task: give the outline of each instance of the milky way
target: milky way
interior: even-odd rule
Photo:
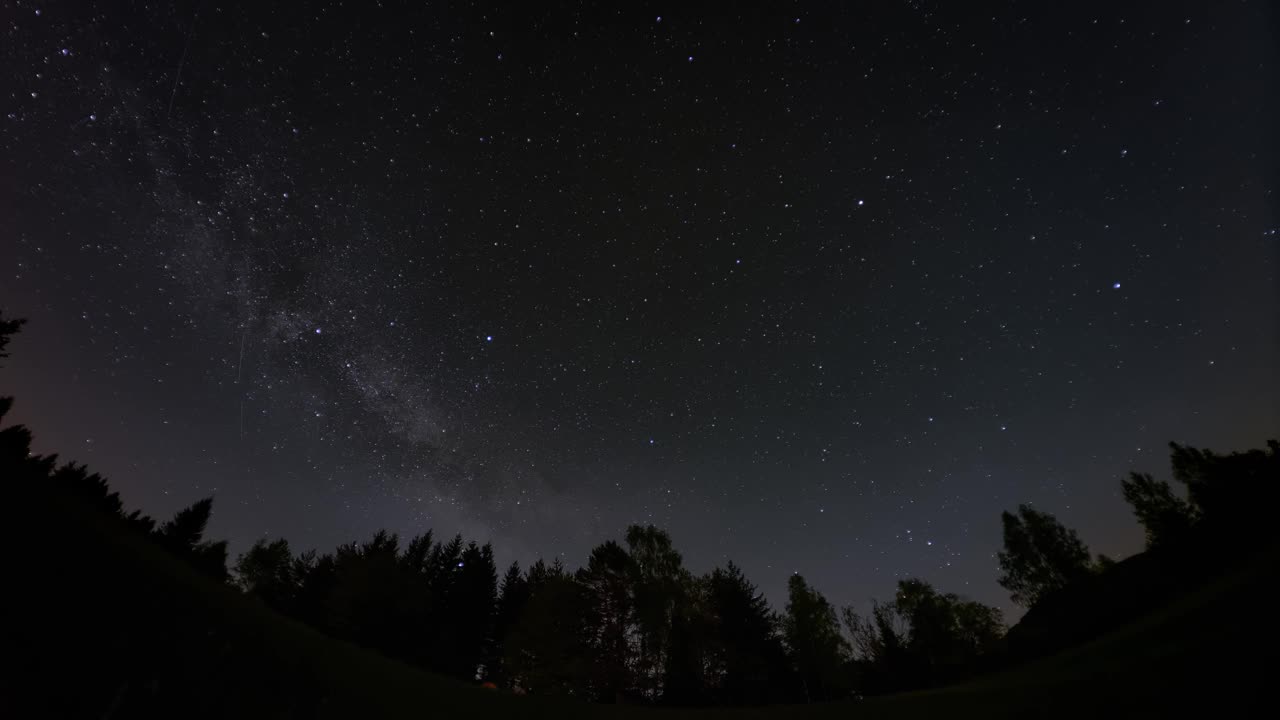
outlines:
[[[676,6],[479,10],[463,4],[129,5],[4,3],[0,125],[0,307],[31,320],[3,374],[40,446],[100,469],[131,505],[162,516],[206,494],[216,495],[214,532],[241,549],[258,537],[286,535],[296,546],[328,548],[385,527],[409,535],[430,527],[493,541],[501,561],[561,556],[571,565],[633,521],[666,526],[696,571],[733,558],[776,600],[788,574],[799,570],[838,602],[864,602],[907,575],[1007,607],[994,578],[1000,511],[1026,501],[1061,516],[1096,550],[1123,557],[1141,541],[1117,490],[1128,469],[1165,473],[1168,440],[1232,449],[1258,445],[1280,426],[1276,185],[1274,9],[1264,2],[1150,7],[1002,5],[983,11],[924,2],[823,13],[803,5],[690,16]]]

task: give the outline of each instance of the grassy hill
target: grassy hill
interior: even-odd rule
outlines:
[[[344,642],[325,637],[203,577],[143,539],[122,531],[117,523],[52,489],[21,491],[3,513],[7,559],[4,643],[11,670],[5,673],[0,712],[3,717],[363,717],[367,718],[644,717],[853,717],[857,718],[1179,716],[1199,707],[1220,716],[1251,705],[1261,696],[1270,664],[1245,652],[1250,648],[1270,651],[1275,634],[1268,613],[1276,580],[1276,553],[1269,551],[1113,633],[1074,648],[951,688],[833,704],[744,710],[676,710],[590,705],[552,698],[520,697],[469,686],[407,666]]]

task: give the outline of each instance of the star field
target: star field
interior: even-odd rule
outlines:
[[[799,570],[837,602],[862,602],[909,575],[1008,608],[994,577],[1000,510],[1030,501],[1076,527],[1094,551],[1122,556],[1140,549],[1141,535],[1119,495],[1119,477],[1133,468],[1164,474],[1169,439],[1227,450],[1256,446],[1280,425],[1280,257],[1276,195],[1274,7],[1264,2],[956,6],[922,1],[839,8],[803,3],[690,11],[679,5],[479,7],[463,3],[128,4],[3,2],[0,93],[0,306],[30,320],[3,374],[40,446],[103,471],[130,505],[159,516],[214,493],[214,534],[240,550],[264,535],[326,549],[384,528],[409,534],[428,528],[493,540],[500,562],[557,556],[576,567],[590,547],[637,521],[665,526],[696,571],[733,558],[778,603],[788,574]]]

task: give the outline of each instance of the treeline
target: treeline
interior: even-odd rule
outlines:
[[[700,576],[689,572],[666,532],[653,527],[631,526],[622,542],[608,541],[592,550],[585,566],[572,572],[559,562],[509,566],[499,579],[490,548],[456,538],[437,542],[429,532],[402,545],[396,536],[378,532],[368,543],[344,545],[331,555],[291,554],[286,540],[260,541],[238,559],[235,576],[243,589],[276,609],[328,632],[433,670],[524,692],[570,695],[605,702],[647,702],[683,705],[780,703],[836,699],[874,683],[887,689],[935,684],[958,676],[998,642],[1003,632],[999,610],[939,592],[920,580],[903,581],[895,600],[877,605],[873,617],[863,619],[847,607],[841,614],[799,574],[790,577],[786,610],[775,613],[754,585],[731,563]]]
[[[557,560],[499,569],[490,546],[426,533],[406,540],[385,531],[327,553],[295,552],[285,539],[259,540],[228,569],[227,544],[204,539],[213,500],[204,498],[163,524],[127,509],[105,481],[82,466],[30,454],[30,433],[20,425],[0,429],[0,472],[7,482],[54,484],[94,505],[128,531],[145,536],[217,582],[231,584],[276,611],[322,631],[435,672],[520,693],[570,696],[600,702],[681,705],[750,705],[820,701],[948,684],[998,664],[1007,653],[1004,623],[999,610],[937,589],[919,578],[901,581],[891,599],[874,603],[867,615],[833,605],[801,575],[790,576],[785,607],[775,611],[735,564],[698,575],[689,570],[666,532],[651,526],[630,526],[621,541],[607,541],[591,551],[584,566],[572,570]],[[1263,503],[1273,501],[1280,475],[1280,447],[1272,440],[1267,449],[1226,455],[1172,445],[1174,477],[1188,488],[1185,496],[1148,475],[1133,474],[1121,486],[1153,548],[1175,548],[1238,532],[1242,521],[1260,522]],[[1003,514],[1004,536],[999,582],[1020,605],[1052,607],[1056,599],[1112,574],[1112,561],[1092,555],[1078,536],[1047,513],[1023,506]],[[0,356],[21,322],[0,318]],[[11,407],[12,398],[0,399],[0,421]]]

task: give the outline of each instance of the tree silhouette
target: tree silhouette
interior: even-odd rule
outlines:
[[[588,696],[587,691],[590,686],[590,660],[597,638],[593,638],[584,621],[589,609],[582,588],[557,561],[549,566],[538,560],[526,575],[530,596],[515,627],[504,642],[504,666],[512,679],[513,687],[516,691],[539,694]]]
[[[1004,633],[1000,610],[947,593],[940,593],[929,584],[917,579],[899,581],[894,601],[887,603],[874,603],[870,618],[862,619],[848,607],[844,612],[845,621],[854,640],[855,649],[872,686],[878,691],[899,690],[932,686],[958,678],[980,658],[992,651]]]
[[[293,573],[298,585],[294,601],[294,614],[300,620],[324,632],[335,635],[339,634],[336,621],[331,612],[329,598],[336,588],[338,580],[336,558],[331,554],[318,555],[314,550],[296,556],[293,565]]]
[[[908,648],[928,666],[960,665],[970,662],[994,645],[1002,634],[1001,614],[998,609],[963,599],[956,595],[939,593],[929,583],[916,579],[900,581],[895,602],[897,610],[907,621],[909,628]]]
[[[910,626],[894,602],[883,603],[873,599],[871,612],[866,616],[861,616],[851,607],[844,607],[842,617],[851,640],[851,652],[859,668],[859,688],[866,692],[891,692],[910,688],[916,679],[914,661],[908,651]]]
[[[637,663],[636,654],[633,650],[632,630],[636,612],[632,585],[635,576],[632,557],[617,542],[609,541],[592,550],[585,568],[578,572],[577,579],[585,605],[584,628],[593,659],[592,694],[598,699],[611,702],[619,701],[634,685],[633,669]]]
[[[664,679],[667,675],[671,630],[676,616],[690,600],[689,595],[692,578],[684,568],[681,554],[675,550],[669,534],[655,527],[633,525],[627,528],[626,539],[629,556],[638,650],[636,660],[636,681],[641,695],[651,700],[656,699],[662,694]]]
[[[1089,551],[1074,531],[1064,526],[1051,514],[1038,511],[1027,505],[1019,505],[1017,515],[1007,512],[1002,513],[1004,549],[997,554],[1001,571],[998,583],[1011,592],[1010,597],[1015,603],[1029,607],[1046,595],[1091,572]]]
[[[378,648],[393,655],[400,655],[399,636],[403,616],[409,612],[407,595],[402,581],[404,577],[398,566],[399,542],[396,534],[379,531],[367,543],[350,543],[339,547],[334,554],[334,584],[326,600],[327,610],[333,632],[364,646]]]
[[[247,593],[257,596],[270,607],[282,613],[291,614],[295,612],[295,602],[299,587],[299,579],[295,573],[298,568],[286,539],[270,541],[259,539],[249,550],[239,556],[234,569],[238,586]]]
[[[50,478],[54,484],[70,491],[102,511],[111,515],[123,515],[124,506],[117,492],[111,491],[106,480],[96,473],[89,473],[87,467],[73,463],[67,463],[53,470]]]
[[[176,552],[190,551],[202,541],[212,509],[212,498],[204,498],[181,510],[170,520],[163,524],[157,532],[162,544]]]
[[[841,633],[836,611],[821,593],[811,587],[801,575],[795,573],[788,580],[788,602],[783,623],[784,636],[802,685],[806,702],[832,700],[842,696],[847,689],[845,666],[848,655],[848,645]]]
[[[850,607],[843,609],[843,618],[852,640],[854,656],[859,667],[860,688],[869,692],[888,692],[932,686],[960,675],[980,656],[989,651],[1002,634],[999,611],[951,594],[938,593],[931,585],[919,580],[900,580],[894,600],[886,603],[873,601],[871,614],[863,618]]]
[[[1187,537],[1197,519],[1197,513],[1190,503],[1176,496],[1167,482],[1157,481],[1150,475],[1132,472],[1127,480],[1122,480],[1122,490],[1125,500],[1130,504],[1137,519],[1144,529],[1147,547],[1151,548],[1180,541]]]
[[[1170,443],[1172,471],[1175,479],[1186,485],[1189,501],[1199,520],[1211,533],[1230,536],[1252,533],[1269,526],[1270,517],[1280,497],[1280,441],[1268,440],[1266,449],[1258,449],[1221,455],[1210,450]]]
[[[1179,497],[1167,482],[1156,480],[1149,474],[1133,472],[1122,483],[1123,494],[1145,532],[1148,549],[1186,542],[1199,527],[1213,536],[1227,537],[1254,532],[1266,526],[1271,510],[1280,499],[1280,442],[1269,440],[1266,448],[1220,455],[1210,450],[1170,443],[1173,477],[1186,487],[1186,499]]]
[[[485,661],[485,676],[499,687],[509,687],[514,679],[510,670],[505,664],[506,650],[506,640],[514,630],[530,598],[530,585],[517,562],[513,562],[508,568],[500,583],[496,611],[494,631],[494,642],[490,645]]]
[[[713,680],[709,673],[712,655],[713,629],[715,621],[709,595],[708,578],[694,578],[686,572],[673,608],[668,635],[661,689],[661,699],[664,704],[683,706],[699,706],[708,704],[712,699],[710,691]]]
[[[18,333],[26,322],[26,319],[6,319],[0,310],[0,360],[9,357],[6,349],[13,336]]]
[[[19,425],[0,429],[0,462],[5,462],[4,469],[12,471],[29,457],[30,433]],[[19,332],[25,323],[25,319],[6,319],[2,310],[0,310],[0,360],[8,357],[6,349],[13,336]],[[12,409],[13,397],[0,397],[0,420]]]
[[[202,572],[219,581],[229,581],[227,566],[227,541],[204,541],[203,537],[212,512],[213,498],[204,498],[181,510],[169,521],[163,524],[156,533],[160,545],[182,557],[187,558],[192,565]]]
[[[0,468],[3,468],[6,478],[13,482],[26,480],[27,476],[34,474],[28,466],[31,461],[30,452],[31,432],[21,424],[0,428]],[[14,401],[13,397],[0,397],[0,421],[11,411]]]
[[[475,679],[478,670],[488,652],[491,644],[497,597],[497,574],[491,546],[487,544],[480,546],[471,541],[463,551],[457,564],[455,577],[446,600],[448,611],[445,621],[446,627],[452,630],[445,635],[451,643],[446,655],[445,672],[466,679]]]
[[[716,568],[706,580],[710,627],[709,654],[708,661],[711,690],[721,703],[735,705],[758,705],[791,699],[791,676],[780,632],[780,623],[763,596],[736,565],[731,562],[723,568]]]

